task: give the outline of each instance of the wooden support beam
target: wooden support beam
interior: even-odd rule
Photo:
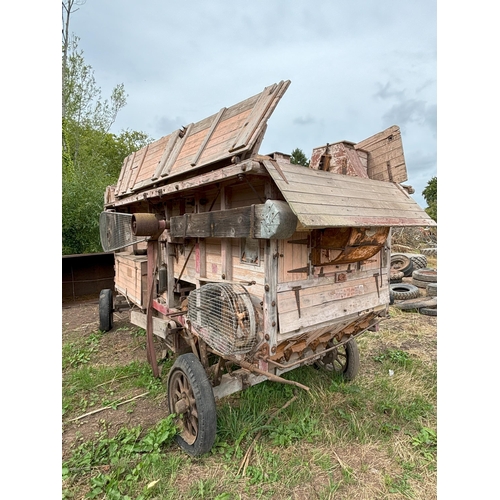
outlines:
[[[191,237],[206,238],[210,237],[229,238],[255,238],[266,239],[270,238],[281,239],[291,237],[296,230],[297,218],[285,201],[268,200],[265,204],[253,205],[238,208],[209,212],[172,217],[170,221],[170,232],[172,237]]]

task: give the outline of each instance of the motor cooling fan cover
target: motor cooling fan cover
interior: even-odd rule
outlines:
[[[235,284],[221,283],[209,283],[191,292],[188,298],[188,310],[187,317],[198,335],[214,350],[224,355],[248,353],[256,344],[258,325],[256,315],[250,296],[243,286]]]

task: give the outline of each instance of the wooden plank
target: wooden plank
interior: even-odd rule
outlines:
[[[198,162],[203,152],[213,133],[223,115],[226,110],[225,106],[219,112],[214,119],[209,129],[205,138],[200,146],[200,148],[191,162],[191,166],[195,166]]]
[[[128,189],[128,184],[131,174],[132,166],[135,160],[136,152],[135,152],[127,158],[127,162],[122,168],[123,172],[123,176],[119,187],[119,191],[117,191],[117,195],[123,195]]]
[[[166,339],[169,332],[168,327],[169,321],[161,319],[162,318],[153,317],[153,334],[164,339]],[[130,322],[135,325],[146,330],[147,326],[147,319],[146,314],[139,311],[133,310],[130,315]]]
[[[143,152],[142,156],[140,160],[140,161],[136,167],[133,167],[132,172],[131,178],[129,182],[129,186],[127,190],[127,192],[132,192],[133,186],[134,186],[136,182],[148,152],[149,144],[142,150]]]
[[[263,121],[272,111],[281,97],[289,86],[290,81],[282,81],[278,84],[274,84],[264,89],[253,109],[243,129],[228,151],[233,152],[248,146],[254,141],[259,134],[261,128],[264,124]]]
[[[181,132],[180,128],[168,136],[168,140],[167,142],[161,158],[157,165],[156,169],[154,173],[151,178],[152,181],[158,179],[165,166],[168,159],[173,150],[174,146],[179,138]]]
[[[298,220],[285,201],[267,200],[265,204],[231,209],[194,214],[184,214],[183,216],[171,217],[170,222],[170,234],[174,237],[183,238],[190,237],[251,238],[274,238],[278,239],[289,237],[295,230]],[[220,206],[224,207],[224,203]]]
[[[263,323],[264,333],[269,335],[269,344],[271,352],[275,352],[277,344],[278,322],[277,293],[278,271],[278,258],[275,257],[278,255],[278,240],[268,240],[264,241],[264,260],[265,278],[265,292],[263,298]]]
[[[389,291],[386,287],[385,289],[380,290],[380,297],[377,291],[369,293],[365,293],[335,300],[330,302],[322,303],[308,307],[301,308],[301,317],[299,318],[297,310],[279,314],[280,334],[283,334],[295,331],[300,331],[301,329],[320,325],[326,322],[332,322],[336,320],[344,320],[348,316],[385,304],[389,303]]]
[[[177,158],[181,151],[186,141],[189,136],[190,131],[193,126],[192,123],[187,126],[183,136],[178,140],[176,142],[161,172],[160,173],[160,177],[166,177],[170,172],[177,159]]]

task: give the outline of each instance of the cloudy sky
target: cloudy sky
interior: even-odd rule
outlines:
[[[79,37],[86,62],[92,67],[105,98],[116,84],[123,83],[128,97],[126,106],[119,114],[113,129],[117,133],[124,129],[144,131],[156,140],[183,125],[198,121],[260,92],[268,85],[290,79],[291,84],[269,121],[260,153],[265,154],[277,151],[288,153],[299,147],[309,158],[314,147],[342,140],[358,142],[395,124],[401,129],[410,185],[415,188],[414,199],[425,209],[426,203],[421,193],[431,178],[437,174],[436,91],[436,0],[386,2],[378,0],[251,0],[186,0],[182,2],[119,0],[86,0],[71,17],[70,31]]]

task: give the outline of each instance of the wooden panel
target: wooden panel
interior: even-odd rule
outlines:
[[[309,246],[307,245],[290,243],[290,241],[309,239],[309,232],[297,232],[288,240],[280,240],[280,253],[283,257],[279,258],[279,283],[288,282],[298,280],[305,278],[308,275],[304,273],[292,273],[291,270],[307,267],[309,261],[308,257],[309,253]]]
[[[141,159],[140,168],[132,173],[130,162],[124,163],[121,173],[116,194],[120,196],[146,188],[161,180],[185,173],[222,160],[229,162],[234,153],[233,149],[236,144],[237,154],[252,151],[257,141],[261,141],[266,122],[289,85],[289,81],[284,81],[266,88],[260,93],[228,108],[223,108],[217,113],[196,123],[192,123],[186,128],[170,134],[151,144],[148,149],[144,148],[136,152]]]
[[[292,290],[278,292],[278,306],[280,334],[284,334],[344,317],[357,312],[388,303],[388,294],[387,275],[382,278],[384,285],[380,285],[380,277],[374,276],[367,276],[361,279],[351,280],[345,283],[335,283],[332,277],[315,280],[315,286],[303,287],[296,291]],[[377,290],[377,279],[380,286]],[[296,295],[297,291],[299,295],[298,301]],[[299,313],[299,302],[300,304],[300,316]]]
[[[243,128],[230,149],[231,152],[239,150],[253,143],[259,134],[261,129],[264,124],[263,120],[272,112],[277,103],[274,99],[279,99],[284,94],[290,83],[289,81],[278,83],[265,88],[261,94],[248,119]]]
[[[118,291],[129,298],[132,302],[140,307],[144,307],[146,302],[147,286],[147,257],[143,256],[137,256],[129,254],[123,254],[117,253],[115,256],[115,285]]]
[[[265,166],[295,214],[303,228],[340,227],[352,226],[356,227],[385,226],[435,226],[436,224],[425,212],[398,184],[310,169],[285,162],[277,162],[273,160],[264,162]]]
[[[206,135],[195,156],[191,161],[191,166],[195,166],[198,162],[213,133],[226,109],[227,108],[222,108],[216,116],[213,121]]]
[[[398,126],[393,126],[356,144],[354,149],[361,149],[368,152],[368,176],[372,179],[400,183],[408,180],[400,130]]]

